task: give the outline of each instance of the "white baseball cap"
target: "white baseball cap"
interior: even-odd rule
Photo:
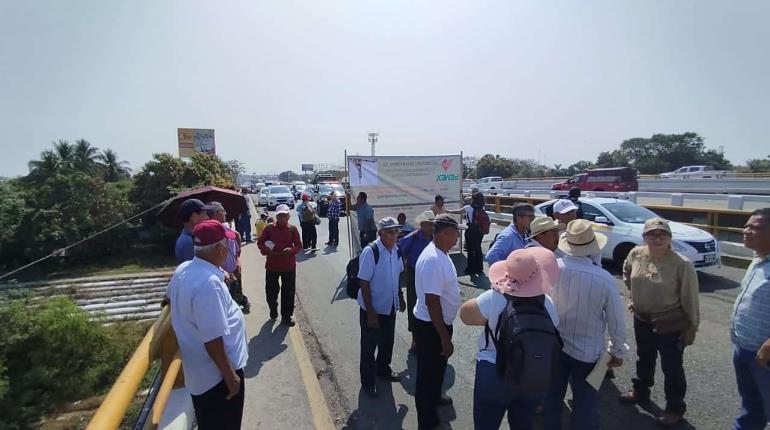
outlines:
[[[276,214],[289,214],[290,212],[289,206],[285,204],[281,204],[276,207]]]
[[[564,214],[574,210],[578,210],[578,208],[571,200],[565,199],[559,199],[553,206],[553,212],[555,213]]]

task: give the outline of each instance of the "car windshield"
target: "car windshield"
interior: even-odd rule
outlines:
[[[343,188],[340,186],[320,186],[319,189],[319,193],[322,194],[329,194],[334,191],[338,194],[340,194],[343,192]]]
[[[290,193],[289,189],[287,187],[283,186],[275,186],[270,188],[270,193],[274,193],[272,194],[279,193]]]
[[[304,185],[296,185],[295,187],[297,191],[302,191],[306,189],[306,186]]]
[[[637,224],[642,224],[651,218],[657,217],[658,215],[648,209],[629,202],[630,203],[608,203],[601,205],[606,209],[623,222]]]

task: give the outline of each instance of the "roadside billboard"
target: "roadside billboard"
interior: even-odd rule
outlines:
[[[212,154],[216,154],[215,145],[215,133],[214,129],[202,129],[178,128],[178,145],[180,157],[190,157],[196,153]]]
[[[304,163],[302,164],[301,165],[301,170],[304,172],[310,171],[314,171],[314,165],[312,164],[308,164]]]

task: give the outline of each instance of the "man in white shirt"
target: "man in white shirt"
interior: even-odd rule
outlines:
[[[396,308],[402,313],[407,307],[399,283],[400,274],[403,270],[403,264],[396,243],[401,225],[391,216],[378,221],[378,239],[364,247],[360,255],[358,276],[361,287],[357,298],[360,309],[361,343],[360,364],[360,376],[363,390],[374,398],[378,396],[375,386],[375,376],[391,382],[397,382],[401,379],[390,369],[395,333]],[[375,350],[378,354],[375,360]]]
[[[434,240],[423,251],[417,261],[415,283],[417,301],[414,310],[415,321],[414,332],[417,343],[417,366],[415,398],[419,429],[443,429],[448,427],[440,422],[436,408],[440,405],[449,404],[453,401],[447,396],[442,396],[441,391],[448,359],[453,354],[452,333],[452,324],[460,305],[460,291],[455,267],[448,254],[459,238],[459,230],[465,230],[468,226],[460,224],[448,214],[439,214],[434,220]]]
[[[610,341],[609,352],[611,356],[607,367],[617,367],[622,365],[625,351],[625,328],[624,311],[616,281],[608,272],[593,263],[590,256],[599,254],[607,241],[606,236],[593,232],[590,221],[579,219],[569,223],[565,234],[560,239],[558,248],[567,255],[559,260],[560,278],[553,290],[552,297],[559,315],[559,329],[564,345],[561,357],[561,365],[553,378],[551,388],[544,402],[544,429],[549,430],[561,430],[561,412],[568,382],[573,392],[574,402],[571,418],[571,429],[599,429],[598,392],[585,381],[606,348],[605,333],[609,333]]]
[[[227,230],[218,220],[209,220],[196,225],[193,231],[195,257],[177,267],[167,289],[167,295],[170,301],[172,325],[178,341],[187,388],[190,392],[199,429],[240,429],[244,402],[244,380],[243,369],[246,365],[248,357],[244,320],[240,307],[232,298],[224,281],[224,272],[220,267],[227,259],[229,251],[228,240],[237,237],[233,231]]]

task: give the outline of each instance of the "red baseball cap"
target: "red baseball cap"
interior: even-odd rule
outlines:
[[[226,238],[231,239],[237,239],[236,233],[231,230],[226,228],[222,223],[216,220],[211,219],[202,222],[196,225],[193,230],[194,242],[195,246],[205,246],[214,244]]]

